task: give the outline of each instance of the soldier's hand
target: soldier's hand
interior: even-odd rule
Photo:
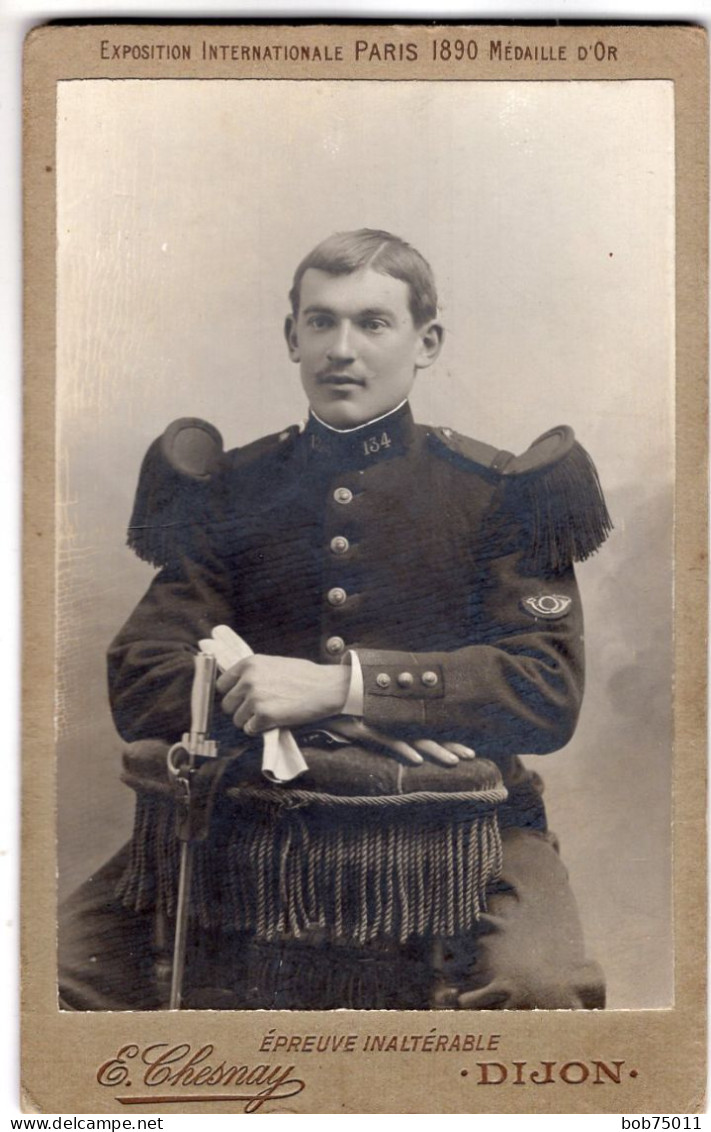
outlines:
[[[303,659],[261,655],[253,655],[235,664],[219,677],[216,686],[222,696],[221,709],[232,718],[234,725],[250,734],[256,734],[278,727],[295,727],[321,720],[341,710],[346,700],[350,678],[350,668],[337,665],[319,665]]]
[[[399,757],[411,765],[420,765],[426,759],[444,766],[457,765],[460,759],[469,760],[475,758],[475,751],[457,742],[423,739],[407,742],[387,734],[370,726],[360,719],[343,716],[333,719],[329,719],[324,722],[324,726],[327,730],[365,746],[375,749],[386,755]]]

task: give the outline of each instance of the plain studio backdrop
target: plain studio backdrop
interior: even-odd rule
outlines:
[[[578,731],[566,750],[533,761],[545,780],[550,826],[557,832],[582,914],[590,953],[606,967],[611,1008],[669,1006],[672,994],[671,869],[674,234],[673,89],[666,82],[335,82],[332,81],[81,81],[60,83],[58,110],[58,697],[60,893],[66,894],[129,838],[133,798],[119,780],[121,746],[110,719],[104,671],[104,650],[150,582],[153,570],[125,548],[125,535],[141,460],[150,441],[178,416],[201,416],[217,424],[230,448],[279,429],[305,416],[297,368],[288,359],[281,332],[293,268],[329,232],[366,226],[390,229],[420,248],[436,272],[447,339],[439,363],[419,376],[412,401],[416,417],[518,452],[555,423],[569,423],[595,459],[616,528],[606,546],[578,569],[586,617],[587,691]]]

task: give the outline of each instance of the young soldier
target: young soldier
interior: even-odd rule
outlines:
[[[434,847],[415,822],[408,833],[415,864],[395,861],[391,889],[381,878],[362,900],[360,927],[347,930],[327,899],[309,890],[319,915],[281,909],[278,928],[260,932],[248,913],[214,916],[228,888],[263,884],[246,849],[230,884],[211,868],[199,942],[192,940],[186,1004],[320,1008],[344,1007],[575,1008],[604,1006],[602,972],[586,959],[575,904],[545,818],[538,775],[525,769],[518,756],[558,751],[573,735],[583,692],[582,618],[573,567],[601,545],[611,527],[594,468],[568,427],[552,429],[519,458],[443,428],[415,425],[407,399],[419,370],[435,362],[443,341],[432,270],[417,250],[386,232],[367,229],[330,236],[304,259],[295,273],[285,330],[289,356],[298,365],[310,410],[308,421],[226,455],[208,450],[218,436],[203,422],[177,421],[146,457],[129,536],[133,549],[162,568],[109,651],[110,692],[115,721],[124,740],[177,742],[188,727],[194,653],[218,625],[231,626],[255,653],[228,667],[216,683],[220,714],[215,733],[224,747],[243,751],[241,768],[263,734],[288,727],[325,769],[318,788],[361,795],[377,792],[372,782],[390,774],[388,794],[464,791],[494,763],[509,794],[499,813],[504,867],[488,892],[486,909],[467,930],[436,931],[425,904],[457,903],[463,860],[454,810]],[[144,857],[154,830],[144,819],[121,890],[127,909],[116,901],[111,887],[127,861],[113,862],[73,899],[66,931],[65,1003],[78,1009],[116,1007],[117,998],[152,1006]],[[302,858],[311,889],[345,884],[352,859],[318,873],[314,848],[319,818],[299,828],[299,847],[291,837],[278,875]],[[245,821],[254,825],[252,859],[271,850],[258,828],[272,820],[256,801]],[[195,436],[208,445],[198,473],[185,453]],[[445,896],[426,883],[448,854]],[[98,923],[107,946],[92,967]],[[290,786],[314,786],[314,767]],[[365,845],[374,827],[365,823],[358,835]],[[342,837],[335,818],[324,838]],[[401,921],[392,929],[393,903]]]

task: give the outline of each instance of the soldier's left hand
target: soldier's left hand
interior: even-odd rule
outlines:
[[[253,655],[235,664],[219,677],[216,687],[222,697],[222,710],[232,717],[234,725],[250,734],[257,734],[277,727],[295,727],[314,722],[336,714],[343,708],[348,692],[351,671],[345,666],[316,664],[302,659],[263,655]]]
[[[346,716],[342,716],[337,718],[326,720],[323,726],[328,730],[391,757],[394,756],[416,766],[421,764],[426,760],[445,766],[456,766],[461,759],[467,761],[476,758],[475,752],[470,748],[458,742],[444,740],[420,739],[406,741],[376,729],[365,723],[362,719]]]

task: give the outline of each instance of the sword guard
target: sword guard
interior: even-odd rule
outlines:
[[[169,781],[171,786],[175,809],[176,835],[181,842],[203,841],[208,837],[212,812],[218,785],[231,763],[230,759],[206,759],[195,766],[188,750],[180,742],[169,749],[166,760]]]
[[[178,839],[185,842],[193,840],[192,833],[193,802],[192,779],[196,771],[193,762],[193,757],[187,745],[180,742],[169,749],[167,756],[167,768],[174,795],[176,826],[176,835]]]
[[[183,734],[181,744],[192,757],[204,757],[215,758],[218,754],[218,746],[217,742],[206,737],[204,733],[191,731]]]

